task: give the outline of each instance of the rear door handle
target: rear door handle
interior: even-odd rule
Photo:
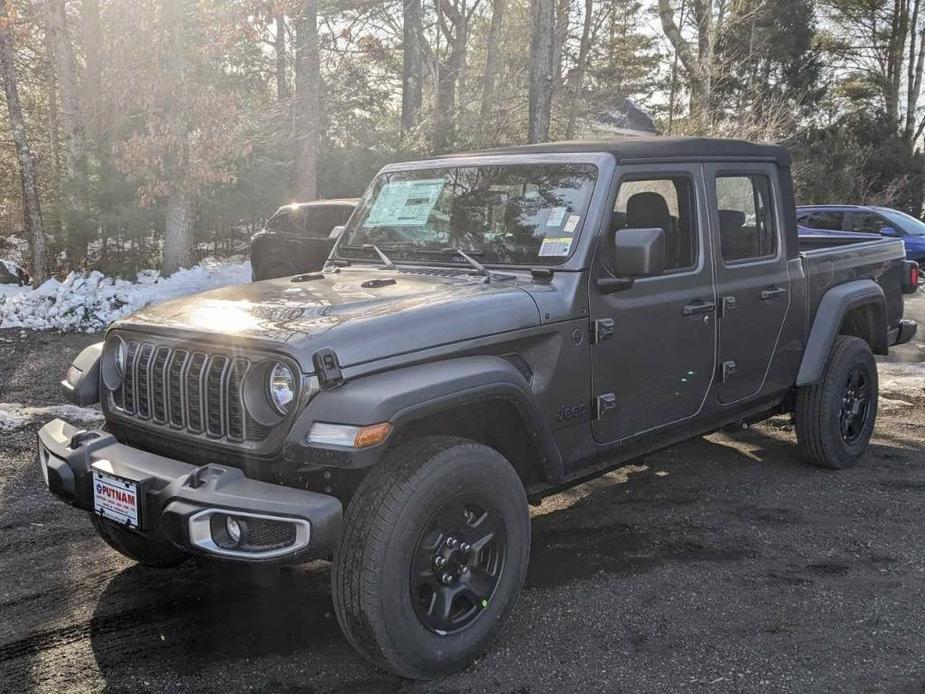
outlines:
[[[780,287],[771,287],[761,291],[760,298],[764,301],[772,300],[787,295],[787,289]]]
[[[716,305],[713,301],[709,301],[698,300],[684,306],[681,313],[685,316],[689,316],[707,313],[711,313],[715,311]]]

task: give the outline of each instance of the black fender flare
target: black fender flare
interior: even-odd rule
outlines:
[[[833,344],[846,314],[852,309],[865,305],[873,305],[877,307],[881,325],[877,326],[878,333],[882,332],[882,345],[886,346],[887,335],[885,297],[883,290],[877,283],[869,279],[851,281],[834,287],[825,292],[819,304],[806,344],[796,381],[797,386],[809,385],[818,381],[822,374]]]
[[[563,472],[562,458],[550,429],[545,424],[537,398],[516,368],[503,358],[492,356],[469,356],[412,366],[349,380],[338,388],[322,391],[311,400],[294,424],[286,445],[286,458],[305,458],[298,454],[298,449],[329,450],[304,441],[313,422],[322,422],[362,426],[389,421],[396,430],[423,418],[464,405],[495,399],[503,399],[517,409],[530,435],[544,474],[551,481],[561,480]],[[365,467],[377,462],[388,442],[353,452],[341,448],[332,463],[346,467]]]

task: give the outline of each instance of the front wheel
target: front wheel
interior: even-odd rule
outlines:
[[[410,679],[427,679],[460,671],[491,645],[509,616],[524,579],[529,558],[530,528],[528,504],[522,484],[511,464],[495,450],[461,438],[437,436],[419,439],[394,449],[364,480],[346,509],[344,534],[335,555],[332,577],[335,609],[346,638],[364,656],[378,666]]]
[[[857,337],[840,335],[836,339],[823,375],[817,383],[799,388],[795,414],[797,438],[803,452],[810,462],[820,467],[843,469],[855,466],[865,451],[873,432],[878,406],[878,375],[875,360],[867,342]]]

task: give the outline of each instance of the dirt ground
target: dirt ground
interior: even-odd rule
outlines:
[[[367,666],[344,641],[333,614],[328,565],[320,562],[293,569],[251,572],[203,562],[164,572],[132,565],[97,539],[86,516],[52,499],[43,487],[32,453],[37,423],[0,434],[0,691],[113,691],[454,692],[855,691],[862,692],[925,691],[925,388],[887,395],[867,459],[857,469],[836,473],[812,468],[799,461],[792,431],[783,418],[734,435],[715,434],[650,455],[629,467],[552,498],[534,511],[532,559],[524,593],[504,634],[494,648],[466,672],[436,683],[405,683]],[[40,406],[61,403],[56,384],[69,358],[96,337],[0,331],[0,401]],[[925,350],[921,337],[892,358],[911,362],[922,361]],[[925,325],[925,295],[909,307]]]

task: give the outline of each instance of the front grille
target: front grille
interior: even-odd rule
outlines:
[[[125,376],[122,384],[113,394],[115,404],[122,414],[134,419],[161,425],[211,439],[234,442],[261,441],[269,437],[269,428],[258,423],[247,413],[243,399],[243,381],[252,364],[248,358],[127,340]]]

